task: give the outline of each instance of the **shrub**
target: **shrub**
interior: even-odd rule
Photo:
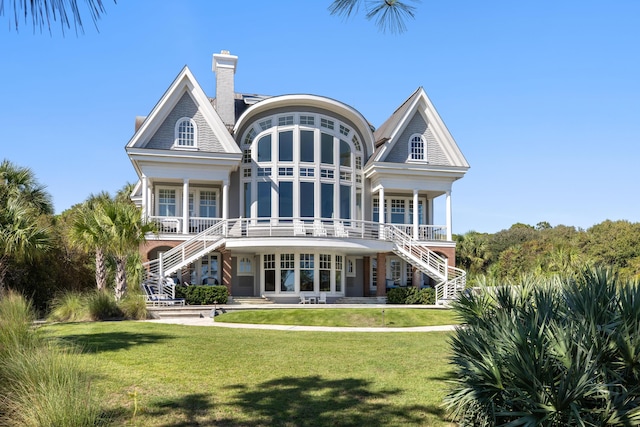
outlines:
[[[212,305],[215,301],[219,304],[226,304],[228,300],[228,291],[226,287],[219,285],[210,286],[208,285],[202,286],[196,285],[198,286],[176,287],[175,298],[185,298],[186,304],[193,305]]]
[[[640,420],[640,291],[638,284],[621,282],[610,270],[585,270],[579,277],[547,279],[522,278],[515,286],[496,287],[489,291],[464,294],[454,305],[454,309],[466,327],[457,329],[451,342],[453,352],[454,388],[445,400],[462,426],[519,425],[571,426],[576,425],[637,425]]]
[[[119,306],[125,318],[135,320],[143,320],[148,318],[148,311],[146,305],[145,297],[141,295],[132,295],[128,294],[119,302]]]
[[[387,295],[387,303],[390,304],[435,304],[435,290],[431,288],[418,289],[414,287],[401,287],[390,289]]]
[[[87,309],[87,305],[86,296],[82,293],[70,291],[58,295],[51,301],[51,310],[48,317],[49,321],[68,322],[85,321],[90,319],[90,315]]]
[[[96,291],[89,293],[87,297],[87,309],[91,320],[106,320],[121,319],[124,315],[113,295],[104,291],[100,291],[96,290]]]
[[[35,335],[32,331],[32,324],[35,317],[34,311],[30,302],[17,292],[10,290],[0,292],[0,355],[8,352],[15,348],[30,347],[38,343]]]

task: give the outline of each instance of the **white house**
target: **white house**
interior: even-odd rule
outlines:
[[[208,98],[188,67],[183,68],[147,117],[136,119],[136,132],[125,148],[139,178],[131,199],[141,208],[145,218],[158,224],[160,234],[151,236],[141,250],[152,275],[176,277],[186,284],[224,284],[233,296],[264,296],[279,302],[299,302],[300,295],[325,293],[330,301],[343,297],[385,296],[388,286],[434,286],[441,301],[464,284],[464,272],[454,267],[455,249],[451,228],[452,218],[451,192],[453,183],[464,176],[469,165],[421,86],[376,129],[355,108],[336,100],[318,95],[300,94],[265,96],[236,93],[233,86],[238,58],[225,51],[213,55],[213,68],[216,78],[216,98]],[[446,224],[434,224],[434,199],[444,198]]]

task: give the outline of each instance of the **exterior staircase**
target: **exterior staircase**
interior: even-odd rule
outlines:
[[[437,305],[445,305],[457,298],[459,294],[466,287],[466,271],[449,266],[447,260],[443,258],[425,246],[419,243],[406,233],[390,223],[389,225],[385,225],[384,234],[385,239],[394,242],[394,252],[400,257],[437,282],[435,288]]]
[[[400,229],[392,224],[381,224],[382,238],[394,244],[393,251],[400,257],[437,282],[435,287],[436,293],[436,304],[445,305],[456,298],[466,285],[466,271],[449,266],[447,261]],[[162,282],[161,278],[168,276],[223,245],[226,240],[228,221],[223,219],[207,229],[161,255],[158,259],[143,264],[147,272],[147,282]]]

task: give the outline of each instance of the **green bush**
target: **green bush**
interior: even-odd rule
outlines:
[[[148,318],[148,310],[147,310],[145,297],[142,295],[135,295],[127,294],[118,304],[121,311],[126,319],[139,320],[143,320]]]
[[[19,293],[11,290],[0,292],[0,357],[7,352],[16,348],[31,347],[38,344],[37,336],[32,332],[32,325],[35,318],[34,311],[31,302],[27,300]]]
[[[73,322],[90,320],[90,315],[87,308],[87,300],[85,294],[77,292],[69,291],[57,295],[52,301],[50,307],[50,312],[48,318],[50,321],[65,322]]]
[[[418,304],[431,305],[435,304],[435,290],[431,288],[426,288],[420,289],[413,287],[399,287],[390,289],[387,294],[387,304],[406,304],[413,305]]]
[[[208,285],[198,285],[194,286],[177,286],[175,292],[175,298],[184,298],[186,303],[190,305],[213,305],[215,301],[218,304],[226,304],[228,300],[228,291],[225,286],[217,285],[212,286]]]
[[[465,326],[456,330],[452,339],[454,387],[445,401],[461,426],[524,425],[564,426],[593,425],[624,426],[640,424],[640,288],[638,283],[623,282],[610,270],[586,270],[578,277],[546,279],[523,278],[514,286],[509,284],[463,295],[452,306]]]
[[[97,291],[92,292],[87,295],[87,309],[91,320],[106,320],[121,319],[125,316],[115,299],[113,294],[107,292],[95,290]]]

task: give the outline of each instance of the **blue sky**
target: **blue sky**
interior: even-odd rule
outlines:
[[[606,219],[640,221],[640,58],[639,0],[583,0],[520,2],[509,1],[425,0],[418,4],[416,20],[407,21],[408,31],[399,35],[382,33],[361,14],[346,20],[328,15],[329,0],[232,1],[122,0],[116,4],[105,0],[107,14],[98,22],[99,32],[88,22],[83,36],[70,31],[63,37],[57,27],[41,35],[24,26],[19,33],[9,30],[9,18],[0,16],[2,60],[0,75],[0,158],[31,168],[52,195],[57,214],[103,190],[113,192],[137,178],[123,148],[133,134],[135,115],[147,115],[183,66],[188,65],[206,92],[213,97],[216,88],[211,67],[212,54],[226,48],[239,57],[235,86],[238,92],[267,94],[310,93],[336,98],[356,108],[377,127],[419,86],[423,86],[472,167],[464,178],[453,185],[453,233],[473,230],[493,233],[519,222],[534,225],[541,221],[587,228]]]

